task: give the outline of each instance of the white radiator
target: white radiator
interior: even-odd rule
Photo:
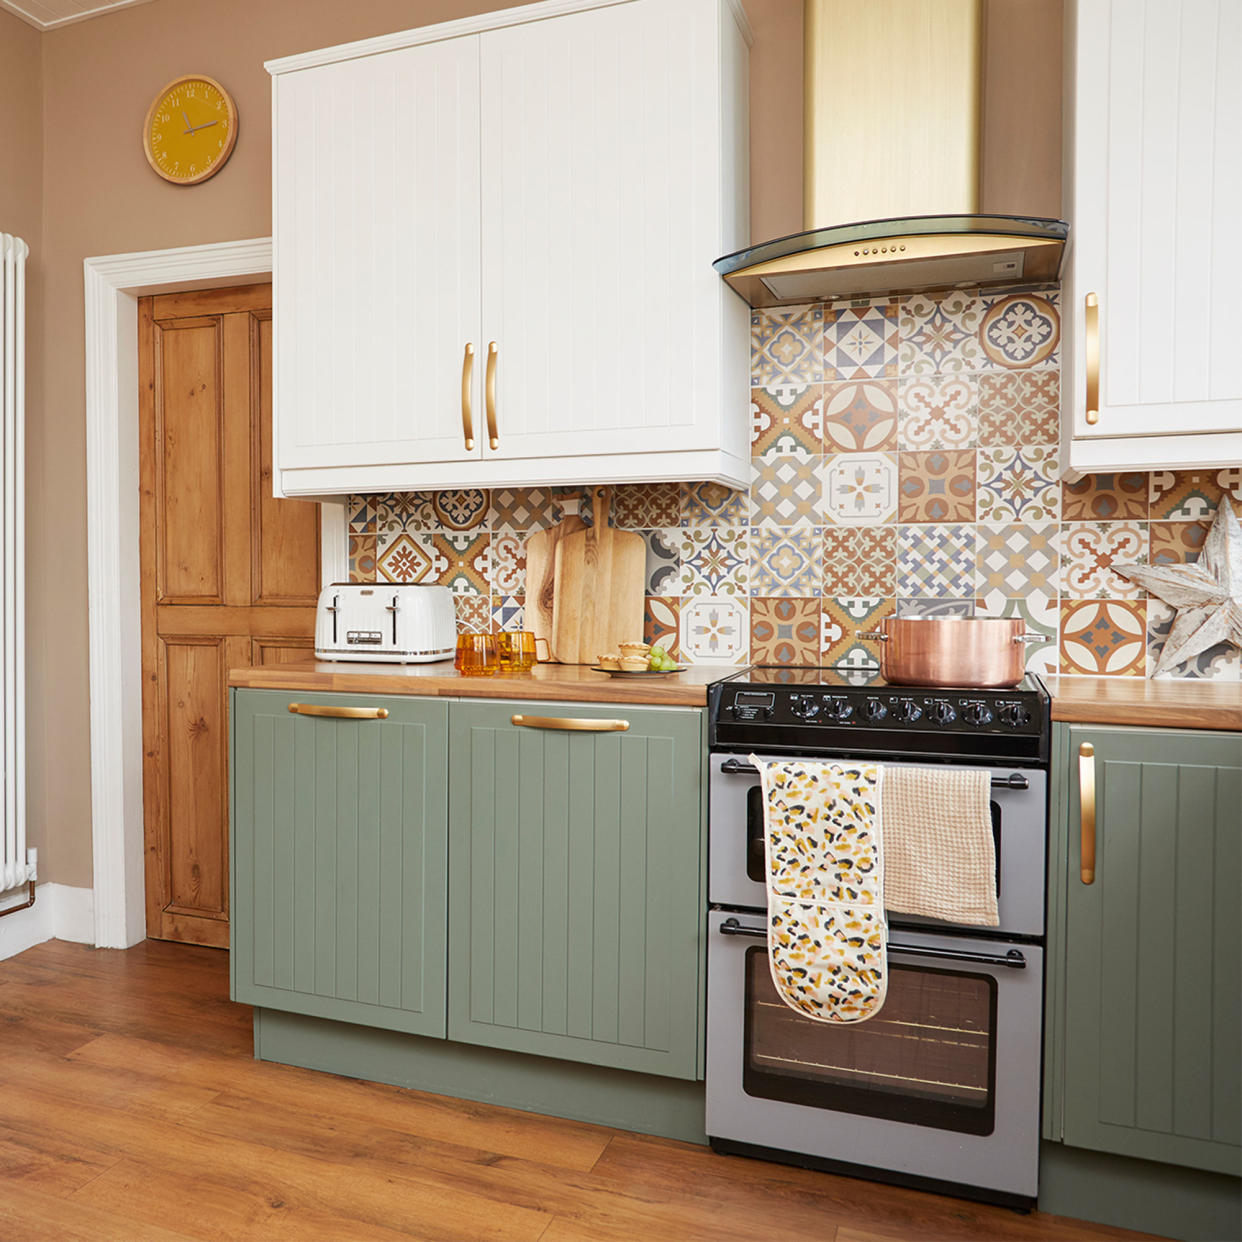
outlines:
[[[3,411],[3,456],[0,558],[0,613],[0,696],[4,705],[2,722],[4,807],[3,853],[0,857],[0,893],[25,885],[35,875],[27,857],[25,811],[24,524],[25,286],[25,269],[28,247],[23,240],[0,232],[0,260],[4,266],[0,283],[0,381]]]

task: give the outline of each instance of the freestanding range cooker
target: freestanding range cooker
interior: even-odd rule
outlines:
[[[1043,685],[1032,675],[1011,690],[929,689],[887,685],[875,669],[754,667],[713,685],[709,692],[710,767],[707,1130],[714,1148],[959,1194],[1018,1207],[1033,1206],[1037,1192],[1043,992],[1043,954],[1050,699]],[[767,758],[841,759],[986,768],[992,777],[991,814],[997,861],[999,928],[968,927],[902,914],[889,915],[889,984],[884,1008],[867,1022],[836,1026],[806,1019],[781,1002],[772,984],[767,961],[763,804],[758,774],[747,755]]]

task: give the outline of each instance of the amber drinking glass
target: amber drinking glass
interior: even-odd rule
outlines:
[[[535,663],[550,659],[550,649],[546,638],[537,638],[531,631],[516,631],[497,634],[499,667],[502,673],[528,673]],[[544,644],[546,654],[541,657],[538,653],[538,643]]]
[[[496,673],[498,666],[498,657],[496,636],[489,634],[466,633],[458,635],[455,660],[455,670],[463,676],[490,676]]]

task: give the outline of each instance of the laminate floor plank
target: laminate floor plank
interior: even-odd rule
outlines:
[[[252,1057],[250,1009],[228,1001],[228,954],[218,950],[148,941],[128,951],[101,951],[52,941],[0,964],[0,1240],[18,1242],[410,1242],[927,1242],[1024,1242],[1039,1239],[1091,1242],[1147,1236],[1035,1213],[1027,1217],[964,1201],[757,1161],[717,1155],[701,1147],[264,1062]]]

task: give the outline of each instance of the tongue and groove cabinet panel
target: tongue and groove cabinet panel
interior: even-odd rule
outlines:
[[[435,700],[237,690],[233,691],[233,913],[232,998],[253,1005],[422,1035],[445,1036],[445,997],[447,704]],[[291,714],[290,702],[334,708],[361,706],[388,710],[387,719],[324,718]]]
[[[455,702],[451,712],[450,801],[449,1039],[690,1080],[698,1075],[703,907],[700,882],[701,714],[696,711],[586,705]],[[578,732],[575,722],[623,718],[630,727],[622,732]],[[534,710],[550,725],[525,727],[512,720]]]
[[[1061,770],[1062,805],[1054,810],[1054,857],[1061,859],[1050,904],[1049,1098],[1045,1102],[1045,1135],[1074,1146],[1230,1174],[1242,1173],[1242,767],[1242,733],[1059,725],[1056,752]],[[1090,840],[1090,772],[1094,766],[1095,866],[1091,884],[1081,876],[1085,789]]]

